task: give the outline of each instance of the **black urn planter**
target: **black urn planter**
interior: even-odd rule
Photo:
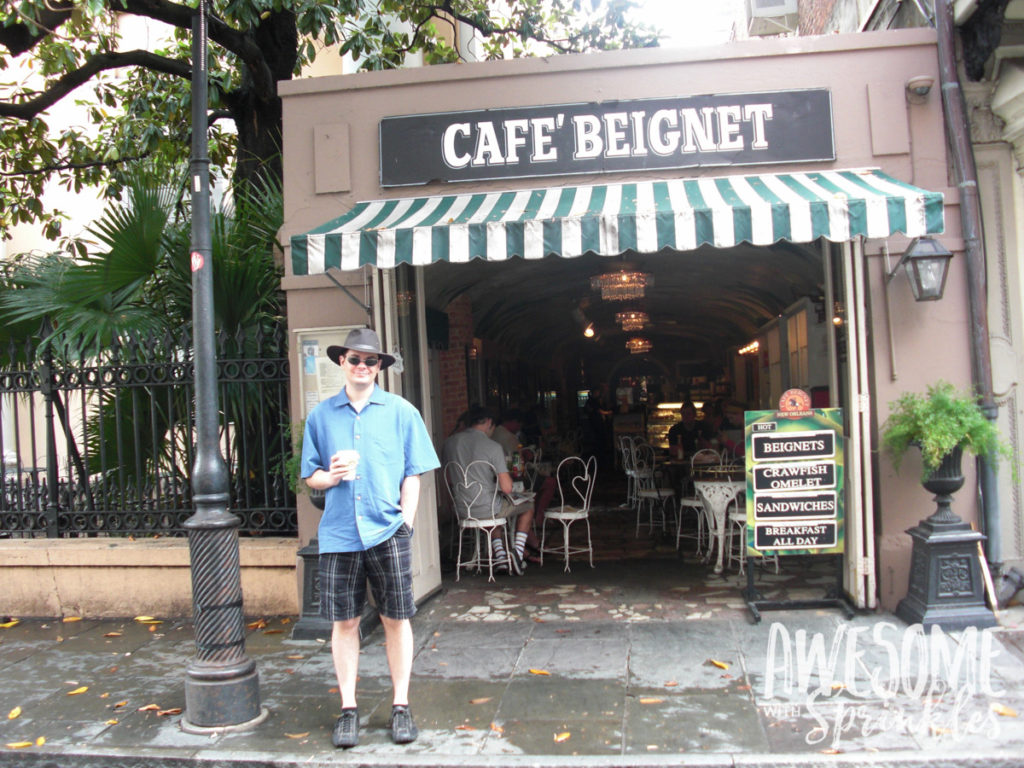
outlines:
[[[913,545],[908,594],[898,605],[896,614],[909,624],[921,623],[926,630],[937,625],[946,632],[971,627],[983,628],[997,625],[994,613],[986,606],[979,547],[985,536],[960,519],[951,509],[952,495],[963,486],[964,480],[961,469],[962,447],[957,447],[944,457],[939,467],[922,482],[924,488],[934,494],[937,507],[934,513],[906,532],[913,538]]]
[[[314,536],[306,546],[301,548],[297,553],[302,559],[303,568],[302,585],[302,599],[301,614],[293,629],[291,636],[293,640],[307,640],[330,639],[332,624],[320,616],[319,603],[320,597],[318,564],[319,558],[318,538]],[[309,495],[313,506],[322,512],[325,507],[325,491],[310,488]]]

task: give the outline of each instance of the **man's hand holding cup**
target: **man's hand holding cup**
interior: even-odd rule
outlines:
[[[356,471],[359,459],[359,453],[354,450],[339,450],[331,457],[330,474],[338,480],[350,481],[356,479]]]

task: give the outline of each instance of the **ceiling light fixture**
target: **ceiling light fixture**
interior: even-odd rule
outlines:
[[[653,346],[650,340],[642,337],[631,337],[626,343],[626,349],[632,354],[643,354],[649,352],[653,347]]]
[[[653,275],[636,270],[631,267],[622,266],[623,268],[591,277],[591,290],[600,291],[602,300],[615,301],[622,301],[639,299],[644,297],[646,288],[653,286]]]
[[[629,310],[616,313],[616,321],[620,324],[623,331],[638,331],[643,329],[650,321],[648,314],[646,312],[635,310]]]
[[[737,350],[737,354],[742,355],[752,354],[756,353],[759,349],[759,340],[755,340],[747,345]]]

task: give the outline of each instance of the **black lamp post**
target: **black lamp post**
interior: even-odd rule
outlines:
[[[255,725],[267,715],[260,707],[258,674],[254,662],[246,655],[239,558],[238,533],[239,519],[227,511],[229,496],[228,472],[219,447],[217,375],[214,333],[210,217],[209,162],[207,151],[207,33],[206,0],[200,0],[192,21],[192,153],[190,177],[192,191],[191,266],[193,277],[193,336],[195,392],[196,455],[192,476],[192,492],[196,511],[184,524],[188,534],[191,564],[196,653],[187,666],[185,686],[186,708],[182,728],[192,732]]]

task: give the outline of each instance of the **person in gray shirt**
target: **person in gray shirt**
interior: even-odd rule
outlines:
[[[513,487],[503,448],[491,438],[495,428],[496,416],[490,408],[476,406],[467,413],[467,427],[447,439],[442,450],[442,463],[448,475],[449,484],[455,497],[456,512],[459,517],[487,518],[494,517],[514,518],[514,544],[506,559],[505,546],[498,528],[492,532],[491,546],[497,562],[510,561],[513,572],[520,576],[525,570],[524,551],[534,514],[532,502],[516,504],[509,498]]]

